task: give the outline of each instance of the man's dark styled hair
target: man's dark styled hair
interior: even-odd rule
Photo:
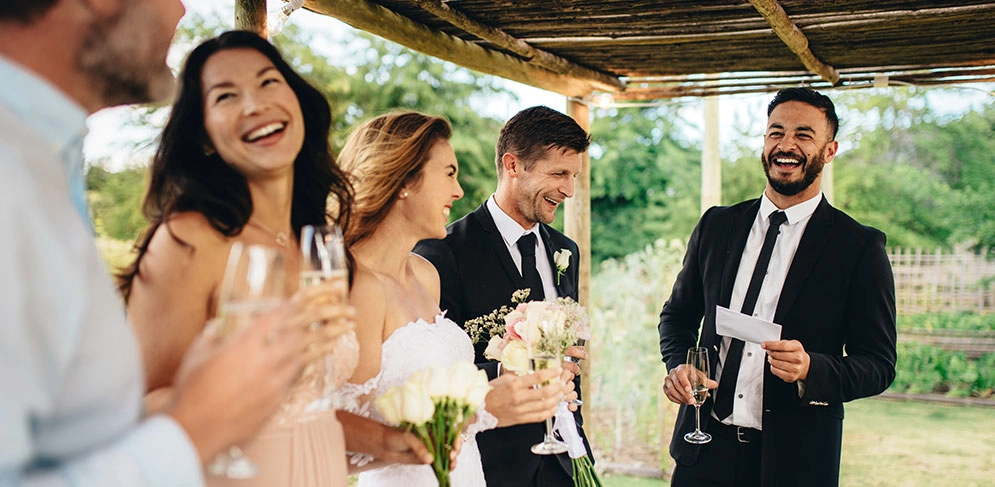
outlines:
[[[836,136],[839,124],[839,120],[832,100],[827,96],[809,88],[799,87],[782,89],[778,92],[773,100],[768,104],[768,117],[777,106],[785,102],[792,101],[797,101],[808,104],[823,111],[829,124],[831,136],[829,140],[834,140]]]
[[[137,256],[133,263],[118,274],[118,287],[127,301],[140,263],[157,228],[177,213],[191,211],[201,213],[215,230],[228,237],[239,235],[254,211],[247,181],[242,174],[225,162],[216,152],[205,150],[210,143],[205,126],[201,78],[205,64],[215,53],[236,49],[249,49],[259,52],[271,61],[297,96],[302,113],[305,130],[303,146],[294,163],[291,224],[296,235],[304,225],[323,225],[330,219],[346,229],[353,199],[352,186],[333,158],[328,139],[331,122],[330,106],[323,95],[290,67],[274,46],[254,33],[246,31],[230,31],[203,42],[190,53],[180,74],[178,94],[159,140],[158,148],[151,162],[149,188],[143,203],[143,213],[151,222],[136,244]],[[329,215],[329,202],[336,208],[336,215]]]
[[[506,153],[514,154],[522,161],[524,170],[528,171],[534,166],[535,162],[544,156],[547,150],[554,148],[559,149],[568,149],[581,153],[587,150],[590,143],[589,136],[574,119],[557,111],[544,106],[537,106],[522,110],[508,121],[502,129],[496,147],[496,164],[499,180],[502,176],[502,156]]]
[[[30,23],[43,15],[59,1],[57,0],[3,0],[0,4],[0,21],[13,21],[25,24]]]

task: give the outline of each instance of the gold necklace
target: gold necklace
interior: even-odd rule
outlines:
[[[277,245],[281,247],[285,247],[289,241],[289,236],[288,232],[279,232],[275,231],[253,218],[249,218],[249,223],[254,225],[263,230],[271,234],[274,238]]]

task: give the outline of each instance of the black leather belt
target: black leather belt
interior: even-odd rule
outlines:
[[[709,430],[714,434],[738,441],[745,444],[751,443],[760,444],[762,439],[762,431],[751,428],[739,426],[727,425],[713,419],[709,425]]]

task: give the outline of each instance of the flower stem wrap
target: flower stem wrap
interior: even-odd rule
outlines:
[[[554,416],[555,420],[554,432],[558,434],[567,446],[569,456],[571,457],[573,469],[573,478],[575,487],[602,487],[602,483],[595,472],[582,438],[579,434],[573,413],[568,410],[566,402],[559,402],[557,411]]]

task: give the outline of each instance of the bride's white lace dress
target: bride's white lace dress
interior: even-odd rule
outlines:
[[[382,360],[379,374],[362,385],[345,384],[340,392],[343,409],[384,422],[383,418],[371,405],[373,399],[392,387],[401,384],[415,371],[434,366],[445,366],[457,361],[474,361],[474,349],[468,336],[458,325],[441,314],[431,323],[421,319],[396,330],[382,345]],[[478,450],[474,435],[478,432],[495,427],[497,420],[482,407],[477,414],[478,420],[469,427],[454,470],[451,474],[452,487],[484,487],[485,483]],[[361,473],[359,477],[359,487],[436,487],[437,483],[430,465],[390,465],[385,467]],[[360,464],[370,459],[352,455],[350,462]]]

